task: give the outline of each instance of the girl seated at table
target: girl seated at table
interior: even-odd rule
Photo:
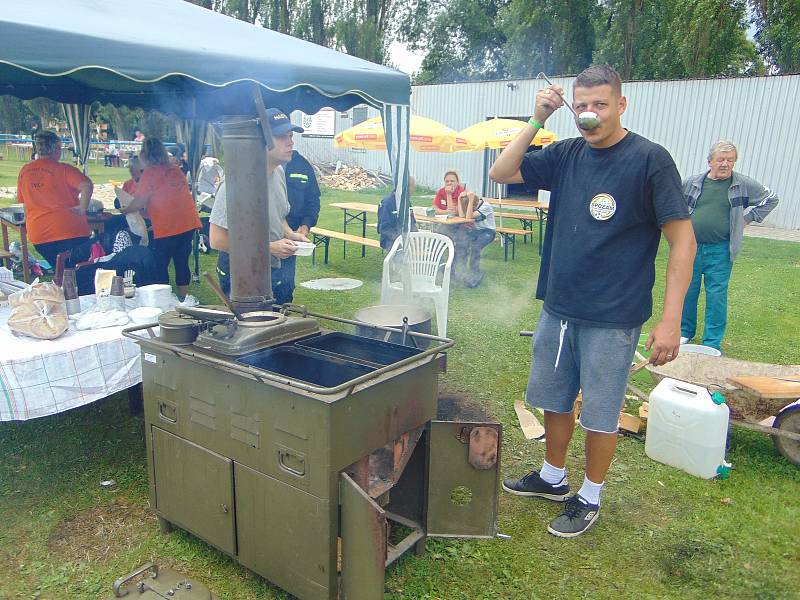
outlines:
[[[496,227],[493,207],[473,192],[466,192],[459,197],[458,208],[458,216],[473,219],[473,223],[467,225],[464,230],[464,234],[467,240],[467,272],[464,278],[465,286],[472,288],[477,287],[483,279],[484,275],[480,270],[480,256],[483,249],[495,239],[496,233]]]
[[[433,202],[433,207],[436,214],[443,214],[458,215],[458,200],[461,194],[465,191],[465,187],[461,184],[459,176],[457,172],[453,170],[448,170],[444,176],[444,186],[438,190]]]

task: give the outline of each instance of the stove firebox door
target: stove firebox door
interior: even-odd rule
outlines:
[[[384,596],[384,578],[388,546],[387,519],[383,510],[346,473],[340,473],[340,488],[341,582],[342,600],[382,600]]]
[[[231,555],[236,555],[236,544],[233,485],[233,464],[231,460],[159,428],[151,427],[156,503],[156,510],[160,516],[197,536]]]
[[[490,538],[495,537],[498,497],[500,450],[502,426],[497,423],[430,421],[428,433],[428,490],[426,530],[428,536]]]

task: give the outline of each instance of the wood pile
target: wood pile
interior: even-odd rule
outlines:
[[[392,183],[391,177],[375,171],[371,171],[355,165],[351,166],[339,164],[316,163],[315,167],[320,185],[321,184],[334,189],[350,191],[372,188],[379,188]]]

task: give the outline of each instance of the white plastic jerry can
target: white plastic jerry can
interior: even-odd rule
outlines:
[[[730,466],[724,461],[729,420],[729,410],[721,394],[716,393],[713,398],[706,388],[666,377],[655,387],[650,396],[645,452],[651,459],[683,470],[698,477],[709,479],[721,474],[726,477]]]

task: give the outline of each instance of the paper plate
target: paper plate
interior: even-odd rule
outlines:
[[[300,285],[308,289],[319,290],[348,290],[357,288],[363,285],[363,281],[350,278],[322,278],[303,282]]]

